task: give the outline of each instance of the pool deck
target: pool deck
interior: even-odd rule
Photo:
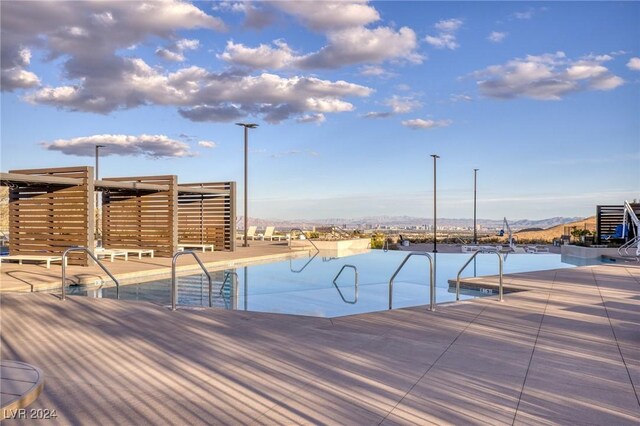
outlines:
[[[195,250],[208,270],[216,270],[245,265],[283,260],[293,257],[308,256],[308,250],[292,250],[283,242],[250,241],[250,246],[246,248],[239,246],[235,252],[225,252],[221,251],[207,252]],[[50,270],[43,264],[28,264],[8,263],[2,262],[0,266],[0,292],[30,292],[59,290],[61,285],[61,264],[52,264]],[[170,277],[172,259],[144,256],[139,259],[135,256],[130,256],[128,261],[117,258],[112,262],[102,258],[102,263],[124,284]],[[66,270],[68,284],[73,283],[88,285],[100,284],[111,279],[97,266],[85,267],[69,265]],[[201,270],[192,256],[187,255],[179,258],[176,270],[180,273],[190,273]]]
[[[209,309],[171,311],[149,303],[75,297],[63,302],[53,295],[41,293],[2,293],[2,358],[30,363],[42,368],[46,383],[43,393],[29,408],[56,410],[56,424],[327,424],[338,425],[473,424],[564,424],[637,425],[640,421],[640,266],[605,265],[509,275],[505,282],[531,290],[506,295],[502,304],[492,297],[441,306],[433,313],[419,307],[330,319]]]

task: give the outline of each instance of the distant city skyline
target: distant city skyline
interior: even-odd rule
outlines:
[[[247,120],[261,125],[250,133],[249,176],[249,217],[292,219],[348,218],[386,215],[432,218],[432,154],[438,154],[438,217],[467,218],[473,217],[473,168],[478,171],[478,218],[541,219],[558,216],[585,217],[594,215],[597,204],[617,204],[640,197],[640,3],[636,2],[180,2],[30,2],[4,1],[0,3],[2,35],[1,170],[93,165],[95,144],[106,145],[100,151],[101,177],[176,174],[181,182],[237,180],[238,208],[242,207],[243,133],[234,123]]]

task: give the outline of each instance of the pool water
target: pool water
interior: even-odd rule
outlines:
[[[219,308],[323,317],[335,317],[384,310],[388,309],[389,280],[408,252],[401,252],[373,250],[367,253],[338,258],[324,257],[320,254],[312,258],[301,258],[280,262],[243,267],[211,273],[214,281],[212,304]],[[410,259],[394,281],[393,308],[425,305],[429,303],[429,271],[427,259],[421,255]],[[455,300],[455,288],[450,287],[448,280],[455,279],[459,270],[469,258],[469,254],[434,254],[436,271],[436,302],[441,303]],[[574,267],[561,261],[559,254],[518,254],[507,256],[504,265],[504,274],[512,273]],[[120,286],[120,299],[148,301],[164,305],[170,304],[170,279],[123,286]],[[179,277],[178,305],[208,306],[208,282],[204,274]],[[498,260],[495,254],[481,254],[464,270],[463,277],[493,275],[498,274]],[[115,287],[94,290],[74,289],[74,293],[90,296],[115,298]],[[358,274],[358,290],[356,295],[353,269],[346,267],[334,286],[333,280],[344,264],[356,266]],[[461,299],[492,295],[490,291],[462,290]],[[231,273],[222,289],[225,272]]]

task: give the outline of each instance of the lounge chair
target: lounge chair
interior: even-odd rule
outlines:
[[[524,248],[527,253],[537,254],[544,253],[549,253],[549,249],[547,247],[539,246],[528,246]]]
[[[127,248],[113,248],[113,247],[108,250],[118,251],[116,252],[125,252],[128,254],[133,254],[137,255],[139,259],[141,259],[143,254],[144,255],[148,255],[152,258],[154,258],[154,250],[152,249]],[[99,247],[101,248],[96,248],[96,252],[98,250],[106,250],[106,249]]]
[[[247,231],[247,238],[250,238],[251,240],[255,240],[256,235],[255,235],[257,227],[255,226],[249,226],[249,227]],[[244,233],[240,233],[235,237],[238,239],[243,239],[244,237]]]
[[[279,241],[286,237],[285,236],[279,235],[274,235],[275,229],[275,227],[271,226],[267,226],[265,230],[264,234],[260,234],[260,236],[263,240],[267,240],[273,241],[275,238]]]
[[[111,262],[113,262],[117,256],[123,256],[125,261],[128,261],[128,252],[124,250],[118,249],[107,249],[100,247],[95,247],[94,252],[95,256],[99,258],[104,257],[109,257]]]
[[[206,252],[207,249],[211,251],[212,253],[214,250],[214,244],[199,244],[195,243],[193,244],[189,243],[185,243],[183,244],[178,244],[178,251],[183,251],[190,248],[192,249],[196,248],[202,250],[202,252]]]
[[[19,264],[22,265],[24,261],[45,262],[48,269],[50,269],[51,262],[62,261],[62,256],[53,256],[31,255],[11,255],[7,256],[0,256],[0,262],[5,261],[18,261]],[[66,264],[66,258],[65,261]]]

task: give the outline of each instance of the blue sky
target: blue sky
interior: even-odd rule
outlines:
[[[598,204],[621,204],[624,199],[640,198],[640,4],[636,2],[530,2],[167,2],[2,2],[2,170],[94,164],[93,145],[104,144],[100,162],[101,177],[176,174],[181,182],[237,180],[241,207],[243,154],[242,130],[233,123],[246,120],[261,125],[250,133],[250,216],[266,218],[340,218],[385,215],[432,217],[433,153],[438,153],[438,213],[440,217],[467,218],[472,216],[473,168],[478,168],[478,217],[487,218],[539,219],[554,216],[590,216]]]

